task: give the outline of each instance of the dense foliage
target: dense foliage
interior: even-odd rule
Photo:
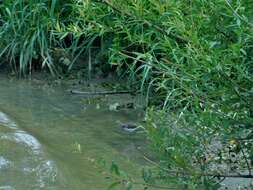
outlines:
[[[96,58],[103,64],[108,64],[115,68],[117,73],[129,78],[133,87],[139,86],[142,92],[146,94],[147,105],[156,107],[148,112],[147,133],[156,151],[160,161],[156,163],[158,171],[153,171],[155,176],[169,183],[183,184],[183,189],[216,188],[217,179],[213,181],[213,177],[229,176],[235,172],[231,169],[225,171],[209,166],[230,159],[219,156],[223,148],[228,144],[235,146],[237,154],[243,153],[243,162],[239,164],[240,170],[250,170],[249,163],[253,156],[252,144],[253,130],[253,26],[253,0],[215,0],[211,1],[203,0],[192,1],[176,0],[87,0],[52,1],[36,0],[4,0],[1,4],[0,36],[1,40],[0,49],[2,60],[7,61],[24,73],[31,72],[33,65],[46,66],[53,73],[57,72],[58,64],[54,59],[55,49],[62,49],[71,55],[71,62],[65,63],[70,70],[74,64],[77,56],[87,53],[90,48],[100,48]],[[209,150],[215,141],[223,145],[213,156]],[[157,109],[164,110],[157,113]]]

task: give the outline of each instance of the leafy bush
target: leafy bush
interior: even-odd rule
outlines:
[[[156,116],[155,121],[160,120],[166,124],[158,123],[162,128],[150,130],[148,134],[156,148],[158,155],[165,156],[163,169],[167,167],[175,169],[177,172],[188,171],[192,177],[185,180],[185,173],[180,177],[176,175],[178,179],[192,185],[190,189],[203,187],[212,186],[211,176],[203,175],[208,171],[206,164],[199,164],[199,171],[203,176],[196,175],[191,171],[198,168],[191,160],[193,154],[202,157],[206,152],[203,148],[206,142],[211,146],[214,139],[218,136],[220,142],[227,142],[235,141],[243,147],[252,137],[252,106],[253,102],[252,75],[253,32],[252,1],[222,1],[218,0],[212,1],[155,1],[151,0],[135,1],[112,0],[110,1],[77,1],[75,12],[78,24],[74,24],[80,34],[100,39],[103,46],[101,53],[108,59],[111,65],[116,65],[120,73],[125,73],[133,83],[137,83],[142,91],[147,95],[147,103],[158,106],[166,112],[161,116]],[[168,124],[167,120],[171,115],[175,115],[176,120],[183,125],[183,130],[178,126],[174,126],[175,130]],[[168,160],[168,153],[161,152],[172,146],[175,149]],[[248,156],[244,160],[248,161],[249,157],[253,157],[251,149]],[[148,117],[153,118],[154,112]],[[172,145],[167,143],[170,138]],[[190,133],[186,133],[189,129]]]
[[[102,52],[108,58],[111,65],[116,65],[129,75],[133,82],[138,80],[142,90],[151,96],[151,102],[169,109],[183,108],[189,110],[193,109],[201,112],[205,109],[213,109],[216,113],[220,109],[227,114],[232,110],[244,113],[236,113],[238,118],[243,117],[245,110],[249,116],[252,99],[252,76],[252,57],[252,24],[250,18],[252,12],[249,7],[252,3],[245,1],[241,1],[231,4],[227,1],[199,1],[188,4],[184,1],[172,1],[168,2],[147,0],[148,1],[77,1],[74,18],[78,21],[73,25],[76,32],[87,36],[100,37],[103,45]],[[156,98],[152,100],[153,94]]]

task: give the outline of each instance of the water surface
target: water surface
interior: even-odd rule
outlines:
[[[134,175],[138,172],[139,165],[142,159],[142,156],[136,147],[141,145],[142,141],[138,135],[130,135],[122,132],[118,125],[119,122],[125,122],[138,120],[138,111],[109,111],[108,107],[102,106],[98,109],[98,105],[86,105],[83,97],[78,96],[74,96],[67,92],[67,86],[56,86],[52,87],[44,83],[22,80],[10,80],[0,76],[0,189],[9,190],[33,190],[37,189],[68,190],[81,190],[85,189],[94,190],[99,190],[106,189],[106,187],[111,181],[105,178],[105,176],[99,173],[90,160],[102,158],[109,162],[115,159],[119,165]]]

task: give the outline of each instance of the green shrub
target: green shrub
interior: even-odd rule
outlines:
[[[177,171],[192,171],[196,166],[190,160],[193,153],[204,153],[203,145],[218,136],[220,141],[230,142],[234,140],[251,138],[253,120],[252,116],[253,94],[252,87],[253,81],[252,74],[253,32],[252,1],[222,1],[218,0],[212,1],[172,1],[152,0],[134,1],[112,0],[110,1],[76,1],[75,9],[77,33],[101,39],[101,43],[105,48],[101,50],[111,65],[116,65],[119,73],[125,73],[133,83],[138,85],[142,92],[147,95],[147,105],[155,105],[165,110],[164,117],[156,116],[156,120],[164,120],[174,114],[177,121],[183,120],[183,130],[178,126],[174,131],[168,126],[158,123],[165,130],[164,134],[159,134],[160,128],[149,131],[153,144],[157,145],[155,149],[164,151],[167,145],[167,139],[173,139],[174,147],[176,152],[164,163]],[[178,180],[182,180],[196,188],[203,186],[212,186],[212,180],[204,175],[200,178],[192,172],[190,181],[178,177]],[[198,165],[201,173],[207,172],[204,165]],[[185,136],[185,131],[188,127],[191,132]],[[158,151],[158,155],[164,156],[164,152]],[[180,135],[174,138],[174,134]],[[175,154],[180,161],[175,158]]]

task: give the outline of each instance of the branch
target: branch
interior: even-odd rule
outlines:
[[[108,91],[94,92],[90,92],[75,90],[70,90],[71,95],[72,94],[85,95],[108,95],[123,94],[127,94],[136,93],[133,91]]]

